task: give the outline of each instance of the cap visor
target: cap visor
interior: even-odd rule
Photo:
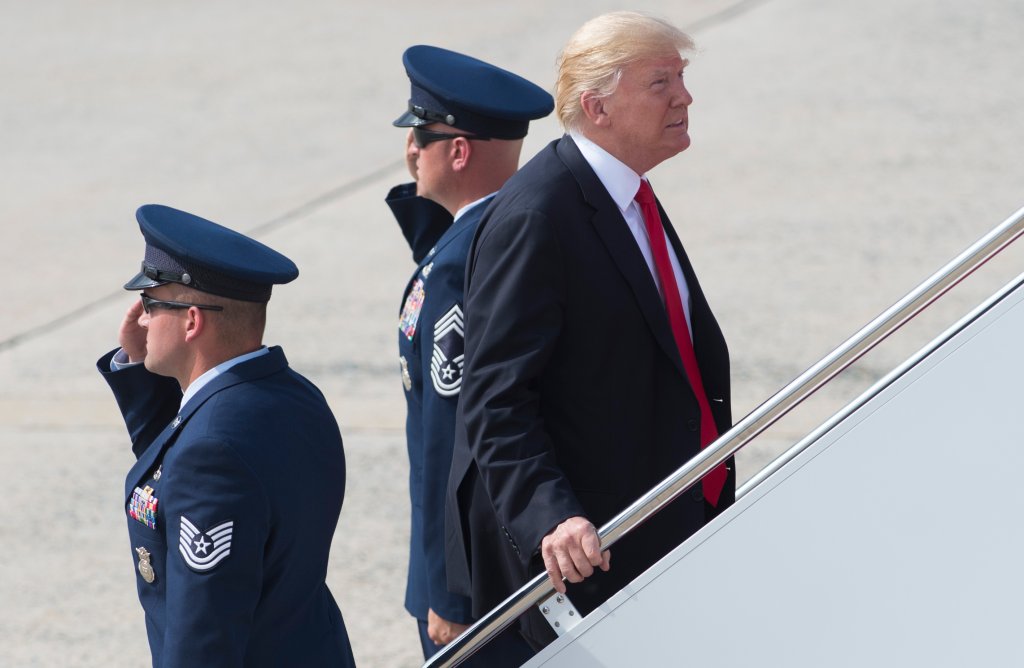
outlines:
[[[407,111],[392,123],[395,127],[415,127],[430,124],[432,121],[417,116],[410,111]]]
[[[165,281],[161,281],[152,279],[141,272],[124,285],[124,290],[141,290],[160,286],[169,282]]]

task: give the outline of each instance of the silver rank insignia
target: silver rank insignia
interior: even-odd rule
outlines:
[[[412,383],[408,367],[408,362],[404,356],[400,356],[400,362],[401,374],[403,385],[406,391],[411,391],[412,387]]]
[[[461,386],[464,358],[464,342],[463,315],[459,304],[454,304],[446,314],[436,321],[434,327],[433,347],[431,363],[431,376],[433,387],[439,395],[447,397],[458,395]]]
[[[421,272],[421,274],[424,279],[428,278],[432,270],[433,262],[425,266]]]
[[[155,579],[155,572],[150,562],[150,553],[144,547],[140,547],[135,549],[139,557],[138,570],[141,576],[146,583],[152,583]]]
[[[191,569],[201,572],[209,571],[230,554],[233,528],[233,521],[225,521],[205,531],[201,531],[182,514],[180,522],[179,550],[185,562]]]

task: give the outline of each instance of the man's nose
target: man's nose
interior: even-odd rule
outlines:
[[[678,81],[678,86],[674,96],[674,103],[677,105],[690,106],[693,102],[693,98],[681,77]]]

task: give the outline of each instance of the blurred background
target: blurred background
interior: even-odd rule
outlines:
[[[0,282],[6,286],[0,323],[0,666],[146,665],[150,659],[120,507],[123,477],[133,460],[121,418],[93,363],[116,344],[117,325],[133,298],[119,288],[137,269],[144,248],[133,213],[143,203],[169,204],[251,234],[293,258],[302,270],[298,281],[275,291],[266,341],[283,346],[293,366],[323,388],[342,426],[349,466],[349,487],[332,554],[329,582],[345,616],[358,663],[368,666],[413,666],[421,663],[414,622],[402,609],[408,524],[403,400],[394,327],[404,286],[415,266],[383,199],[390,186],[408,179],[402,159],[404,132],[389,125],[406,107],[409,90],[400,55],[411,44],[428,43],[471,54],[520,74],[551,90],[558,49],[583,21],[614,8],[647,10],[689,31],[699,44],[688,72],[692,147],[650,175],[684,243],[731,347],[736,418],[743,416],[1024,204],[1023,4],[1016,0],[707,0],[562,3],[540,2],[270,2],[265,0],[156,3],[121,0],[25,2],[0,0]],[[739,455],[740,478],[746,478],[1023,269],[1024,251],[1010,249]],[[560,133],[553,118],[532,124],[523,162]]]

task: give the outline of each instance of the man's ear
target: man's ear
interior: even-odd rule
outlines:
[[[200,336],[205,329],[208,323],[205,322],[207,317],[203,310],[196,307],[190,307],[187,311],[183,322],[185,341],[190,343]]]
[[[584,114],[591,123],[601,127],[606,127],[610,122],[605,105],[606,96],[600,95],[595,91],[589,90],[583,92],[580,97],[581,108]]]
[[[467,168],[473,152],[472,141],[462,137],[456,137],[452,142],[449,154],[453,171],[461,171]]]

